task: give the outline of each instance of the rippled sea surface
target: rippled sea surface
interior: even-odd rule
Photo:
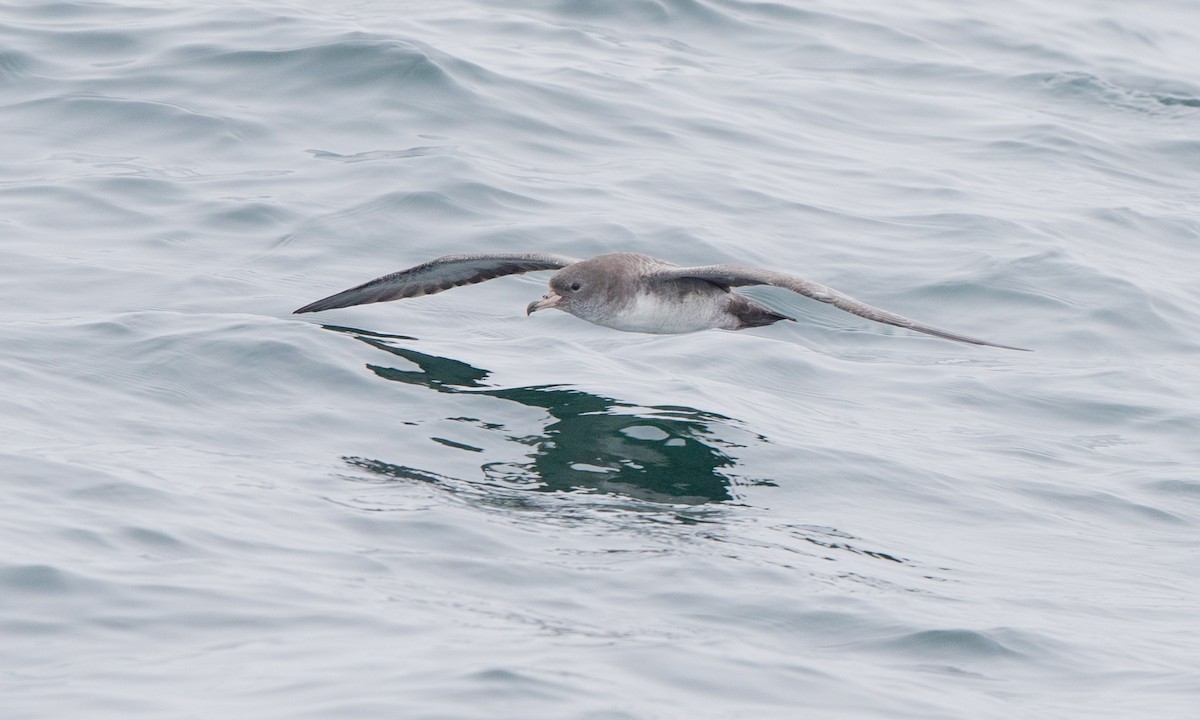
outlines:
[[[35,0],[0,4],[0,549],[0,693],[4,719],[47,718],[879,718],[1195,718],[1200,693],[1200,5],[1187,0],[1036,2],[634,0],[176,3]],[[546,273],[515,276],[414,300],[293,317],[293,308],[355,284],[451,252],[532,250],[582,256],[627,249],[690,264],[735,262],[790,271],[932,324],[1035,351],[1023,353],[958,344],[873,324],[781,290],[746,291],[800,321],[745,331],[658,337],[605,330],[558,312],[523,313],[543,291]]]

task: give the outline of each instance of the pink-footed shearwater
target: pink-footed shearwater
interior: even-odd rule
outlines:
[[[449,255],[381,277],[299,308],[297,314],[426,295],[507,275],[543,270],[559,270],[549,280],[549,293],[527,306],[527,314],[553,307],[592,323],[623,331],[664,334],[685,333],[714,328],[733,330],[764,326],[792,318],[772,311],[746,296],[730,291],[732,287],[763,285],[784,288],[867,319],[955,341],[1014,350],[1025,350],[946,331],[861,302],[832,288],[788,274],[727,264],[685,268],[667,261],[636,253],[611,253],[584,260],[556,254],[536,253],[486,253]]]

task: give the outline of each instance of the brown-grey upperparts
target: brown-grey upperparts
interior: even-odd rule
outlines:
[[[832,288],[788,274],[727,264],[685,268],[667,261],[636,253],[609,253],[585,260],[549,253],[486,253],[449,255],[381,277],[299,308],[297,314],[426,295],[503,276],[542,270],[558,270],[549,280],[549,293],[527,306],[527,314],[553,307],[590,322],[623,331],[669,334],[716,328],[734,330],[763,326],[790,319],[729,288],[759,284],[784,288],[867,319],[963,343],[1017,350],[1025,349],[981,340],[934,327],[862,302]]]

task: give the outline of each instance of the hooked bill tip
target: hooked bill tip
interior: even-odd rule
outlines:
[[[526,309],[527,316],[539,310],[557,307],[562,300],[562,297],[555,293],[551,292],[546,294],[541,298],[529,304]]]

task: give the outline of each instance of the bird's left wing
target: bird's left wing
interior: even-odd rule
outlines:
[[[724,264],[698,267],[673,267],[656,270],[652,273],[653,278],[670,279],[692,278],[706,281],[726,288],[753,285],[768,285],[787,289],[818,301],[833,305],[839,309],[879,323],[887,324],[963,343],[1024,351],[1028,349],[994,343],[947,331],[868,304],[827,286],[788,274],[734,265]]]
[[[363,304],[395,300],[440,292],[454,287],[476,283],[507,275],[518,274],[534,271],[558,269],[577,262],[577,258],[547,253],[492,253],[488,254],[461,254],[444,256],[413,267],[386,275],[299,308],[294,313],[314,312]]]

